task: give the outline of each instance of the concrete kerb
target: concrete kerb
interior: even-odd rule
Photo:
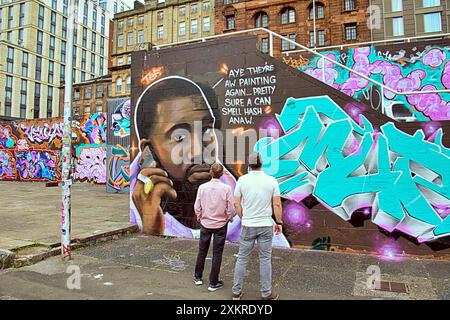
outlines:
[[[80,249],[81,248],[91,246],[100,243],[118,239],[125,236],[138,232],[138,227],[135,225],[127,227],[118,229],[89,236],[84,238],[76,238],[71,241],[71,246],[72,250]],[[39,253],[21,256],[20,254],[15,254],[14,259],[9,264],[4,267],[4,269],[12,267],[16,268],[20,268],[26,266],[32,265],[51,257],[61,254],[61,244],[59,243],[49,245],[47,250]],[[17,248],[12,251],[19,253],[22,248]]]

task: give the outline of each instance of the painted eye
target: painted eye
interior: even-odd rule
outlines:
[[[173,137],[175,141],[179,143],[180,142],[184,141],[186,137],[186,135],[182,134],[175,134],[177,135],[173,135],[175,136]]]

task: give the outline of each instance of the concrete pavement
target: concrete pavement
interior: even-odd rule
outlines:
[[[123,238],[74,251],[73,260],[69,263],[65,263],[57,256],[28,267],[0,271],[0,299],[168,299],[183,300],[188,299],[203,300],[229,299],[236,255],[238,249],[236,245],[227,244],[225,249],[221,276],[225,283],[225,288],[213,293],[207,292],[207,284],[196,288],[191,281],[197,252],[198,241],[183,239],[168,239],[134,234]],[[450,262],[446,261],[406,259],[399,262],[382,261],[373,256],[320,251],[290,250],[275,249],[273,256],[273,274],[274,290],[280,293],[282,299],[370,299],[374,298],[391,299],[450,299],[450,281],[448,275],[450,268]],[[248,268],[243,299],[259,299],[259,268],[255,251]],[[379,267],[383,284],[392,290],[402,286],[406,289],[406,293],[399,293],[368,289],[366,284],[369,276],[367,272],[369,266]],[[71,274],[66,272],[69,265],[79,266],[81,276],[81,290],[68,290],[67,281]],[[207,259],[204,280],[207,280],[211,261]]]
[[[16,250],[20,248],[28,247],[28,251],[41,250],[60,242],[60,229],[61,187],[45,187],[45,183],[4,182],[0,182],[0,249]],[[129,196],[125,194],[106,194],[104,185],[74,184],[72,190],[72,239],[83,238],[122,228],[129,227]]]

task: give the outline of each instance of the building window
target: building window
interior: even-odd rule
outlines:
[[[41,80],[42,64],[42,58],[40,57],[36,57],[36,63],[35,76],[35,80],[39,81]]]
[[[5,115],[7,116],[11,116],[12,102],[12,98],[13,80],[12,76],[6,76],[5,97]]]
[[[38,31],[37,34],[37,54],[42,54],[43,38],[43,33],[42,31]]]
[[[186,23],[184,22],[180,22],[179,24],[178,35],[181,36],[185,36],[186,32]]]
[[[83,98],[84,100],[88,100],[92,99],[92,87],[89,86],[89,87],[84,88],[84,94]]]
[[[95,73],[96,63],[96,57],[94,53],[91,53],[91,73]]]
[[[126,80],[126,90],[127,92],[131,92],[131,77],[127,77]]]
[[[34,102],[34,108],[33,117],[36,118],[34,119],[39,118],[40,110],[40,104],[41,88],[41,84],[39,83],[35,83]]]
[[[206,32],[210,32],[210,17],[204,17],[203,20],[203,31]]]
[[[52,84],[54,79],[54,63],[53,61],[49,61],[48,72],[48,82]]]
[[[285,39],[282,39],[282,51],[293,50],[296,48],[295,44],[292,43]],[[289,39],[289,40],[296,41],[296,35],[294,34],[288,34],[290,35],[285,35],[283,36]]]
[[[47,118],[51,118],[52,117],[53,109],[53,87],[49,86],[48,88],[47,103]]]
[[[64,64],[66,61],[66,41],[61,41],[61,60]]]
[[[357,28],[356,24],[347,24],[349,25],[345,25],[345,39],[350,41],[357,40]]]
[[[101,104],[99,105],[97,105],[96,108],[96,113],[102,113],[103,112],[103,108]]]
[[[296,21],[296,13],[294,9],[292,8],[287,8],[281,11],[281,22],[282,24],[295,23]]]
[[[268,27],[269,21],[268,15],[264,12],[260,12],[255,15],[255,26],[256,28],[263,27],[263,28]]]
[[[92,15],[92,28],[95,32],[97,29],[97,13],[96,9],[94,9]]]
[[[123,57],[119,57],[118,60],[118,66],[123,66],[124,65],[124,61]]]
[[[161,40],[164,39],[164,27],[162,26],[158,26],[157,29],[157,40]]]
[[[8,25],[8,29],[12,29],[13,28],[12,24],[13,24],[14,15],[13,10],[13,6],[10,6],[9,8]]]
[[[226,29],[229,30],[235,29],[235,16],[227,16],[226,19]]]
[[[44,6],[40,5],[39,4],[38,15],[38,28],[43,29],[44,25]]]
[[[103,98],[104,90],[104,86],[102,85],[97,85],[96,90],[96,98],[99,99]]]
[[[432,13],[424,14],[424,32],[438,32],[442,31],[441,17],[441,13],[439,12],[435,12],[437,13]]]
[[[67,18],[63,17],[62,24],[62,35],[63,39],[67,39],[67,22],[68,22]]]
[[[196,19],[192,19],[191,22],[191,33],[194,34],[198,32],[198,20]]]
[[[89,106],[85,106],[84,109],[84,114],[90,114],[91,112],[91,107]]]
[[[117,42],[118,47],[121,48],[123,47],[123,35],[118,35]]]
[[[7,56],[7,71],[9,74],[13,74],[14,56],[14,48],[10,47],[8,47]]]
[[[139,30],[138,33],[138,43],[140,44],[144,43],[144,32],[143,30]]]
[[[56,12],[53,12],[52,10],[51,15],[51,21],[50,32],[53,34],[55,34],[56,30]]]
[[[191,13],[193,14],[197,13],[198,9],[198,8],[197,4],[192,4],[191,7]]]
[[[82,46],[85,48],[87,48],[87,28],[83,27],[82,36]]]
[[[127,41],[127,45],[130,46],[134,45],[134,32],[129,32],[131,33],[128,33]]]
[[[63,81],[65,81],[65,66],[66,65],[62,64],[60,66],[60,79],[61,83]]]
[[[49,53],[49,55],[50,59],[54,59],[55,53],[55,38],[54,36],[50,36]]]
[[[262,53],[267,54],[269,51],[269,39],[267,38],[262,38],[261,41],[261,49]]]
[[[23,43],[24,39],[24,29],[19,29],[18,36],[18,43],[19,45]]]
[[[96,33],[93,32],[92,34],[91,47],[91,51],[95,52],[96,50],[96,37],[97,39]]]
[[[344,0],[344,11],[346,11],[355,10],[356,6],[355,5],[355,0]]]
[[[317,19],[321,19],[324,18],[324,14],[325,8],[324,10],[324,5],[320,3],[316,3],[316,17]],[[314,12],[312,4],[309,8],[309,18],[310,20],[314,19]]]
[[[180,16],[184,16],[186,12],[186,7],[184,6],[180,6],[179,9],[179,14]]]
[[[391,0],[391,8],[392,12],[396,12],[401,11],[403,10],[402,1],[403,0]]]
[[[19,22],[19,26],[22,27],[24,26],[25,12],[25,3],[21,3],[23,4],[20,4],[20,13]]]
[[[210,3],[208,0],[207,2],[203,2],[203,10],[209,10],[210,8]]]
[[[161,11],[157,12],[157,20],[163,20],[164,18],[164,11]]]
[[[440,0],[423,0],[423,7],[425,8],[437,6],[440,6]]]
[[[76,101],[80,100],[80,91],[79,89],[75,89],[74,92],[74,100]]]
[[[138,24],[142,25],[143,23],[144,25],[144,16],[139,16],[138,19]]]
[[[393,27],[393,36],[403,36],[404,34],[404,30],[403,17],[396,17],[392,19]]]
[[[116,83],[116,92],[121,93],[122,91],[122,80],[119,76],[119,78],[117,78]]]
[[[22,61],[22,76],[24,77],[28,77],[28,64],[29,54],[27,52],[23,52]]]
[[[21,82],[20,102],[20,118],[26,118],[26,114],[27,96],[27,81],[22,79]]]
[[[318,39],[317,43],[318,41],[318,46],[324,46],[325,44],[325,31],[323,30],[319,30],[317,34]]]
[[[315,39],[315,35],[313,31],[310,31],[310,47],[314,47],[316,46],[315,43],[316,42]]]
[[[121,30],[123,29],[124,25],[124,21],[119,21],[118,24],[118,29]]]

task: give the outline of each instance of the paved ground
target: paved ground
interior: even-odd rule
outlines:
[[[191,281],[197,250],[197,241],[181,239],[167,239],[134,234],[124,238],[99,245],[74,251],[73,261],[64,264],[59,257],[51,258],[35,265],[18,269],[8,269],[0,272],[0,299],[197,299],[229,299],[232,278],[237,250],[235,245],[227,244],[224,255],[222,277],[225,282],[225,289],[210,294],[205,286],[195,287]],[[294,250],[274,250],[273,262],[274,270],[274,289],[281,294],[282,299],[370,299],[375,298],[398,299],[450,299],[450,282],[449,278],[450,262],[426,260],[406,260],[399,262],[385,262],[371,256],[330,252]],[[372,265],[378,266],[381,271],[381,281],[390,281],[404,283],[408,286],[408,293],[399,294],[376,291],[367,289],[367,268]],[[257,254],[253,253],[245,288],[245,299],[259,299]],[[69,290],[66,285],[69,274],[65,272],[70,265],[80,266],[81,280],[81,290]],[[209,272],[211,260],[207,260],[206,268]]]
[[[44,183],[0,182],[0,248],[9,250],[34,244],[49,245],[60,242],[60,223],[61,187],[47,188]],[[106,194],[104,185],[75,184],[72,189],[72,217],[73,223],[72,238],[80,238],[129,226],[129,205],[128,194]]]

